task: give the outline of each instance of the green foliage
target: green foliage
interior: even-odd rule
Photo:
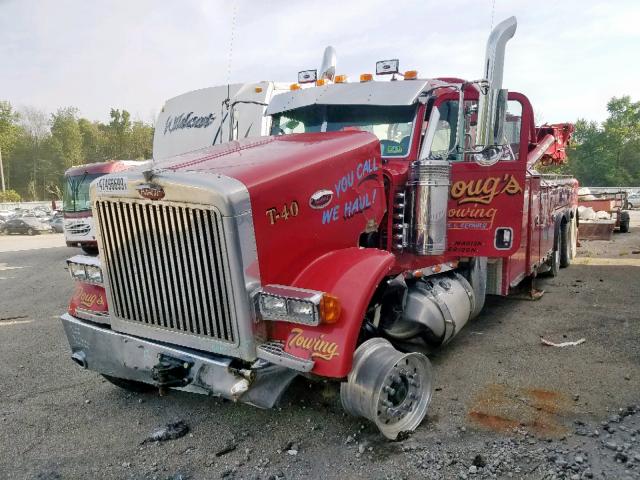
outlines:
[[[71,166],[117,159],[149,159],[152,155],[153,126],[141,121],[132,121],[128,111],[112,109],[110,113],[111,121],[107,124],[80,118],[77,109],[72,107],[62,108],[49,117],[43,112],[30,108],[21,109],[19,116],[8,102],[0,101],[0,148],[3,156],[6,185],[28,200],[39,200],[60,197],[64,171]]]
[[[0,151],[6,155],[11,151],[14,146],[18,136],[19,132],[18,122],[19,118],[18,114],[14,112],[10,103],[5,101],[0,101]]]
[[[572,145],[569,152],[569,163],[562,168],[562,172],[573,174],[583,186],[640,186],[640,102],[632,102],[630,96],[624,96],[619,98],[613,97],[607,104],[609,116],[601,125],[582,119],[577,121]]]
[[[14,190],[7,190],[4,192],[0,192],[0,203],[7,202],[20,202],[21,200],[21,196]]]

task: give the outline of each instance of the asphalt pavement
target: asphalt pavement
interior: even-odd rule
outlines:
[[[387,442],[368,421],[347,416],[340,407],[337,384],[298,379],[279,407],[269,411],[198,395],[174,392],[166,396],[127,393],[72,363],[59,316],[64,311],[73,288],[64,260],[80,251],[65,247],[60,235],[0,237],[0,479],[90,479],[327,478],[445,478],[640,478],[640,419],[632,410],[640,400],[640,212],[633,212],[632,233],[615,235],[613,242],[583,242],[576,262],[557,277],[537,282],[546,294],[538,301],[516,298],[490,298],[481,316],[468,325],[452,343],[432,357],[436,376],[436,392],[427,418],[415,433],[401,442]],[[184,421],[190,432],[178,439],[162,442],[144,442],[153,431],[174,421]],[[556,342],[586,339],[581,345],[559,348],[542,345],[540,337]]]

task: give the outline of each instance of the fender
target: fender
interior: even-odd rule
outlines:
[[[301,358],[309,358],[316,361],[312,373],[326,377],[341,378],[347,376],[351,369],[353,355],[366,310],[378,285],[389,272],[395,260],[395,256],[389,252],[376,249],[352,247],[333,251],[318,258],[306,267],[293,281],[292,286],[326,292],[338,297],[341,303],[341,318],[334,324],[322,324],[314,327],[285,322],[273,322],[271,326],[271,336],[284,342],[286,352]]]

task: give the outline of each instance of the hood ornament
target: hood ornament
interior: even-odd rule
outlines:
[[[141,184],[136,187],[137,191],[142,197],[153,201],[157,200],[161,200],[165,196],[165,192],[163,187],[159,185],[152,182],[153,177],[155,172],[152,170],[146,170],[142,172],[142,173],[146,183]]]
[[[324,190],[319,190],[312,194],[309,200],[309,206],[314,209],[321,209],[325,207],[331,203],[333,196],[333,190],[322,189]]]

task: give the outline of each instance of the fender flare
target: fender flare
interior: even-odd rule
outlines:
[[[281,322],[274,322],[272,332],[274,336],[284,341],[286,352],[298,357],[314,359],[315,363],[312,373],[326,377],[343,378],[350,372],[354,353],[364,317],[371,299],[381,281],[387,276],[395,261],[395,256],[387,251],[370,248],[352,247],[329,252],[316,259],[297,275],[291,286],[327,292],[339,298],[341,305],[340,319],[334,324],[324,324],[313,326]]]

